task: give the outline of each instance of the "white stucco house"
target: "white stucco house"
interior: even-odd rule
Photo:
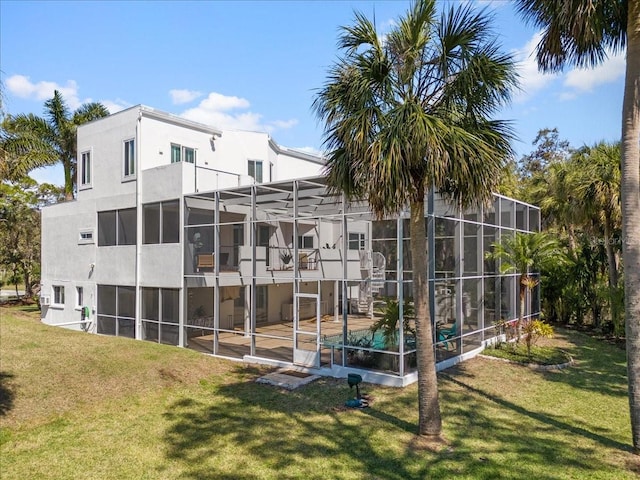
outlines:
[[[232,359],[300,368],[325,375],[342,376],[358,371],[368,381],[401,386],[417,380],[411,318],[391,336],[373,327],[396,306],[411,304],[411,267],[406,214],[379,221],[371,215],[366,200],[349,202],[327,190],[322,173],[324,159],[278,145],[267,133],[221,130],[139,105],[78,128],[78,199],[42,209],[42,322],[96,333],[169,344]],[[517,274],[500,275],[495,264],[483,256],[502,235],[539,230],[540,217],[538,208],[496,194],[492,207],[463,212],[446,203],[436,192],[430,192],[425,222],[429,248],[429,278],[436,358],[441,369],[477,353],[496,336],[495,321],[517,319]],[[538,295],[535,291],[527,305],[526,315],[538,315]],[[403,308],[396,309],[400,319],[404,318]]]

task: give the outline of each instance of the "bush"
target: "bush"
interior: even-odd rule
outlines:
[[[543,337],[548,338],[553,336],[554,332],[553,328],[546,323],[540,320],[530,320],[525,323],[522,329],[528,356],[531,357],[531,346],[535,344],[538,340],[538,339]]]

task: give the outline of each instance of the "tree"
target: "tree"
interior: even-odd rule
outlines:
[[[507,122],[491,119],[492,115],[507,102],[517,81],[512,56],[501,53],[490,26],[490,19],[466,6],[448,9],[440,15],[436,14],[435,0],[419,0],[414,3],[386,36],[378,34],[374,24],[360,13],[356,13],[354,25],[342,27],[338,44],[344,55],[329,69],[328,80],[318,93],[313,105],[318,117],[325,122],[325,145],[328,151],[326,170],[328,186],[335,192],[344,192],[348,198],[367,198],[373,213],[379,218],[396,214],[408,206],[410,213],[410,238],[413,278],[413,292],[417,347],[419,435],[439,436],[441,425],[427,279],[427,244],[425,236],[425,194],[433,188],[463,207],[488,200],[500,181],[500,173],[511,154],[511,128]]]
[[[13,281],[24,281],[26,297],[33,296],[33,286],[39,282],[40,262],[40,208],[46,204],[53,203],[59,200],[63,193],[60,189],[48,184],[39,185],[33,180],[25,176],[20,182],[12,183],[3,181],[0,186],[0,263],[11,275]]]
[[[4,119],[0,136],[0,173],[2,179],[16,181],[35,168],[51,165],[59,162],[63,164],[65,181],[65,199],[72,199],[75,193],[77,148],[76,143],[76,130],[79,125],[109,115],[108,109],[99,103],[87,103],[82,105],[71,114],[61,94],[56,90],[52,99],[45,101],[44,118],[31,114],[10,115]]]
[[[565,160],[571,152],[568,140],[561,140],[557,128],[550,129],[545,128],[538,131],[537,135],[532,144],[537,149],[528,155],[524,155],[520,161],[520,173],[522,178],[529,178],[534,175],[540,173],[551,163]]]
[[[581,201],[585,215],[593,220],[590,226],[594,233],[603,235],[603,241],[607,257],[609,291],[613,325],[619,325],[618,290],[618,271],[617,260],[614,248],[614,236],[620,222],[620,143],[609,144],[605,142],[601,142],[591,147],[586,147],[575,157],[576,169],[576,192]]]
[[[566,264],[567,260],[558,243],[554,238],[543,232],[539,232],[528,234],[518,232],[514,235],[503,237],[501,241],[492,243],[493,250],[487,254],[488,258],[500,261],[499,268],[501,274],[514,273],[519,273],[519,298],[520,306],[517,326],[518,332],[518,339],[520,338],[524,320],[526,293],[539,283],[539,278],[531,272],[535,269],[549,269],[556,265]]]
[[[542,37],[536,51],[539,68],[546,71],[560,71],[566,63],[580,66],[593,66],[602,62],[606,57],[608,49],[614,52],[621,51],[626,46],[626,68],[622,115],[622,132],[621,191],[624,278],[625,296],[625,313],[630,409],[634,450],[640,454],[640,141],[640,0],[613,0],[596,2],[579,0],[567,0],[562,2],[553,0],[517,0],[518,10],[526,20],[543,29]]]

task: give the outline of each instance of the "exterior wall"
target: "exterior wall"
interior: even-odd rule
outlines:
[[[135,195],[136,188],[135,175],[130,178],[125,178],[123,168],[124,146],[123,142],[136,138],[136,127],[138,115],[138,109],[129,109],[99,120],[88,123],[78,128],[78,155],[89,150],[92,154],[92,181],[90,186],[84,188],[78,181],[78,188],[77,201],[96,200],[107,197],[113,197],[117,195]]]
[[[80,286],[84,288],[84,305],[94,310],[96,305],[94,271],[90,266],[96,262],[96,243],[79,244],[79,231],[92,231],[96,240],[96,216],[92,204],[81,205],[77,202],[68,202],[44,208],[42,212],[42,276],[41,296],[53,303],[53,285],[64,286],[65,300],[64,305],[42,305],[42,317],[45,324],[56,324],[81,321],[80,309],[76,307],[76,287]],[[69,327],[79,329],[80,323]]]
[[[320,160],[309,155],[282,153],[283,149],[273,142],[267,133],[232,131],[225,132],[142,106],[137,106],[81,126],[78,130],[78,154],[89,152],[91,157],[91,183],[78,187],[77,200],[43,209],[42,222],[42,295],[52,301],[52,285],[65,286],[65,305],[44,306],[42,314],[43,321],[52,325],[80,321],[80,308],[76,304],[76,286],[84,287],[84,305],[90,307],[91,315],[95,316],[97,306],[96,285],[140,286],[181,289],[183,284],[184,233],[180,228],[180,243],[146,245],[142,244],[142,204],[179,199],[186,193],[255,183],[248,175],[248,160],[263,161],[263,181],[278,179],[280,157],[287,163],[280,170],[290,175],[293,162],[300,165],[293,170],[305,175],[316,173]],[[97,213],[103,211],[123,209],[137,207],[137,245],[98,247]],[[185,162],[171,164],[171,143],[196,149],[195,165]],[[124,141],[135,140],[135,174],[124,177]],[[245,241],[240,253],[241,258],[250,258],[249,231],[245,230]],[[79,244],[80,230],[93,232],[93,242]],[[241,269],[246,277],[251,271],[251,266],[243,260]],[[240,272],[229,278],[229,285],[235,285],[240,279]],[[204,286],[213,286],[209,279],[198,282]],[[78,179],[82,176],[82,167],[79,161]],[[78,323],[71,328],[80,328]]]

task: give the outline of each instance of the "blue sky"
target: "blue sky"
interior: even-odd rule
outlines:
[[[316,91],[324,83],[328,68],[338,56],[336,45],[339,26],[352,24],[354,9],[374,18],[381,33],[409,6],[409,1],[194,1],[174,2],[26,1],[4,0],[0,2],[0,71],[5,93],[4,105],[7,113],[42,113],[43,102],[52,96],[54,88],[61,90],[72,109],[87,101],[101,101],[113,112],[139,103],[221,128],[268,131],[282,145],[316,152],[322,146],[322,128],[310,108]],[[531,151],[531,142],[540,128],[555,128],[576,147],[602,140],[619,140],[624,76],[624,54],[613,55],[602,65],[592,70],[569,69],[557,75],[538,74],[532,53],[538,33],[517,17],[511,1],[475,1],[469,2],[494,14],[494,28],[501,44],[518,59],[522,85],[511,105],[498,117],[512,120],[519,139],[514,145],[518,157]],[[35,173],[34,178],[62,184],[61,169],[52,167]],[[440,6],[458,5],[460,1],[445,1]]]

